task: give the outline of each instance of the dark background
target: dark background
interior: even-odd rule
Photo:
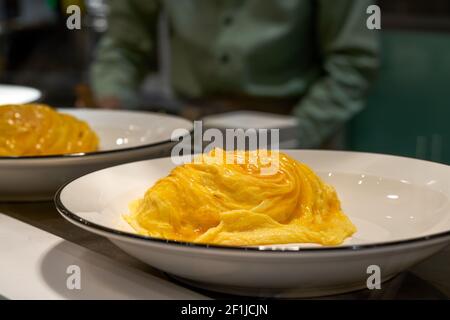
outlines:
[[[381,44],[382,48],[382,64],[379,78],[373,89],[366,109],[346,127],[346,149],[398,154],[450,164],[450,94],[448,88],[450,75],[450,0],[382,0],[378,2],[382,12]],[[0,0],[0,83],[27,85],[41,89],[44,94],[43,101],[53,106],[66,107],[74,106],[76,101],[90,102],[87,72],[94,53],[96,41],[107,28],[105,16],[108,0]],[[164,79],[164,67],[160,67],[160,75],[150,77],[142,88],[147,108],[160,110],[177,104],[176,98],[167,90]],[[83,12],[83,28],[78,31],[71,31],[66,28],[65,8],[71,4],[81,5]]]

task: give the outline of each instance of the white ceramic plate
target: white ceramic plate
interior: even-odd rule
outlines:
[[[86,173],[122,163],[147,159],[169,155],[174,142],[171,141],[171,136],[174,130],[181,128],[192,131],[192,123],[179,117],[155,113],[127,111],[116,111],[81,109],[60,109],[59,111],[73,115],[89,123],[93,130],[98,134],[100,141],[100,150],[92,153],[34,157],[0,157],[0,201],[25,201],[50,200],[61,185]]]
[[[7,85],[0,84],[0,105],[7,104],[22,104],[34,102],[40,99],[42,95],[40,91],[34,88],[24,87],[23,86]]]
[[[324,247],[305,244],[280,245],[272,247],[249,248],[210,246],[161,240],[137,235],[120,217],[127,212],[129,202],[141,196],[158,179],[166,175],[174,166],[169,158],[138,162],[106,169],[82,177],[68,184],[59,191],[55,199],[58,210],[69,221],[83,228],[106,237],[125,251],[141,260],[178,278],[204,288],[243,295],[278,296],[313,296],[333,294],[364,288],[369,275],[367,271],[370,265],[380,266],[382,282],[389,279],[407,268],[444,248],[450,242],[450,168],[444,165],[418,160],[384,155],[329,151],[303,151],[293,150],[287,152],[297,159],[309,165],[329,183],[336,187],[345,211],[358,228],[358,232],[341,246],[333,247]]]

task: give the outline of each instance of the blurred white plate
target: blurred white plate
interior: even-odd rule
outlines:
[[[254,129],[259,130],[264,129],[268,130],[277,128],[279,136],[279,149],[293,149],[297,148],[299,144],[297,138],[297,124],[298,120],[295,116],[289,115],[283,115],[257,111],[252,111],[242,110],[210,115],[203,118],[203,123],[206,128],[216,128],[224,132],[228,129]],[[267,146],[270,148],[270,141]]]
[[[125,251],[147,263],[191,284],[208,289],[243,295],[290,297],[315,296],[341,293],[366,287],[368,267],[374,265],[380,267],[382,281],[388,280],[400,272],[445,247],[450,242],[450,168],[444,165],[413,159],[383,155],[347,152],[290,150],[286,152],[295,158],[309,165],[329,183],[336,187],[345,211],[358,228],[358,232],[341,246],[331,247],[303,244],[254,247],[250,248],[213,246],[162,240],[138,235],[123,221],[122,215],[128,213],[128,204],[133,200],[142,196],[147,189],[162,177],[166,176],[174,166],[170,158],[143,161],[109,168],[82,177],[68,184],[59,191],[55,199],[57,209],[69,221],[92,232],[105,236]]]
[[[42,95],[40,91],[34,88],[20,86],[10,85],[6,85],[0,84],[0,105],[7,104],[22,104],[34,102],[40,99]]]
[[[59,111],[73,115],[87,122],[98,135],[100,140],[100,150],[92,153],[33,157],[0,157],[0,201],[24,201],[51,200],[58,188],[65,183],[84,174],[110,166],[128,162],[164,156],[169,155],[174,142],[171,141],[171,136],[174,130],[182,128],[191,131],[193,126],[190,121],[174,116],[145,112],[96,110],[88,109],[60,109]]]

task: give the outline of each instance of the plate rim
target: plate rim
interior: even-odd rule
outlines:
[[[35,93],[36,97],[32,100],[28,102],[22,103],[23,104],[34,103],[42,99],[43,95],[43,91],[35,87],[28,86],[24,85],[14,84],[7,84],[4,83],[0,84],[0,90],[1,88],[1,87],[9,89],[24,90],[28,90],[31,92]],[[5,105],[3,102],[1,105]]]
[[[153,143],[119,149],[115,149],[109,150],[79,153],[59,154],[54,155],[32,156],[0,156],[0,162],[3,161],[19,160],[20,161],[32,160],[57,159],[70,159],[83,158],[102,155],[123,152],[128,152],[147,148],[160,146],[168,143],[177,142],[177,140],[167,139],[162,141]],[[127,112],[149,114],[164,116],[173,117],[186,121],[190,123],[189,120],[179,116],[139,110],[105,110],[103,111],[122,112]],[[59,110],[67,110],[72,111],[76,110],[87,111],[102,111],[102,109],[95,109],[83,108],[79,109],[75,108],[56,108]],[[193,134],[194,130],[193,126],[189,129],[185,129],[189,131],[186,135],[180,136],[179,135],[178,139],[182,140],[183,138]]]
[[[167,245],[172,245],[179,247],[201,249],[216,249],[240,252],[261,252],[297,254],[301,252],[351,252],[390,248],[401,245],[407,245],[442,239],[450,237],[450,230],[429,235],[406,239],[385,242],[354,245],[350,245],[319,247],[304,247],[297,250],[277,248],[269,248],[231,246],[212,244],[207,244],[172,240],[147,236],[111,228],[86,220],[70,210],[64,205],[61,199],[61,194],[68,185],[77,180],[96,172],[130,164],[146,161],[157,160],[155,159],[137,161],[110,167],[85,174],[66,183],[59,188],[54,197],[54,203],[57,210],[64,218],[75,225],[80,224],[87,228],[96,230],[103,234],[110,234],[116,237],[153,243]],[[317,152],[324,151],[328,152],[349,153],[384,156],[407,159],[416,161],[423,162],[450,168],[448,165],[420,159],[377,153],[372,153],[353,151],[327,150],[297,149],[279,151],[310,151]],[[265,245],[267,247],[271,245]]]

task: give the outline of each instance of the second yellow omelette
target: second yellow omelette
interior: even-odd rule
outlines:
[[[197,161],[176,167],[168,176],[160,180],[148,190],[143,198],[137,200],[130,205],[130,214],[125,216],[126,221],[140,234],[165,239],[198,243],[238,246],[266,245],[296,243],[313,243],[325,245],[339,245],[357,230],[346,215],[342,212],[340,203],[334,188],[324,183],[310,168],[281,152],[256,152],[257,162],[228,163],[216,155],[219,150],[214,150],[208,154],[201,155]],[[279,162],[278,170],[272,175],[261,175],[261,168],[277,155]],[[243,155],[236,152],[222,152],[234,160]],[[249,153],[245,152],[245,157],[249,157]]]
[[[56,155],[82,153],[92,152],[97,150],[99,145],[99,140],[97,135],[86,122],[76,118],[68,114],[61,113],[54,109],[46,105],[38,104],[26,104],[22,105],[4,105],[0,106],[0,157],[15,157],[38,156]]]

